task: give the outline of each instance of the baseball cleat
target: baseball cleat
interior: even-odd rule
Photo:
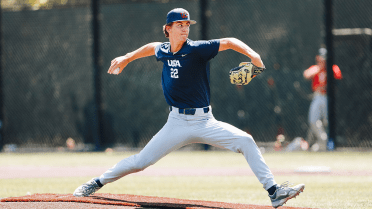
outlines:
[[[272,206],[275,208],[282,206],[290,199],[291,199],[299,195],[304,190],[305,186],[304,184],[300,184],[293,187],[289,187],[289,182],[284,182],[284,183],[277,187],[277,188],[274,194],[273,195],[269,195],[270,198],[272,203]]]
[[[80,186],[74,191],[73,195],[77,197],[86,197],[93,194],[101,188],[94,179],[91,179],[91,180],[84,184]]]

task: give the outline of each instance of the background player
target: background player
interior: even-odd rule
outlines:
[[[197,23],[189,18],[189,14],[186,10],[178,8],[170,11],[167,15],[166,25],[163,26],[163,31],[169,42],[156,42],[150,43],[130,53],[112,60],[108,73],[113,74],[119,74],[131,62],[139,58],[155,55],[157,60],[163,62],[162,81],[163,91],[166,101],[170,106],[170,112],[168,120],[161,130],[157,133],[139,153],[122,160],[99,177],[91,180],[77,188],[74,193],[75,196],[88,196],[94,193],[103,186],[129,174],[143,170],[174,150],[191,143],[202,143],[231,150],[238,153],[242,153],[256,176],[268,193],[274,207],[279,207],[303,191],[305,185],[301,184],[290,188],[287,184],[277,185],[256,144],[251,135],[229,124],[218,121],[214,118],[210,104],[210,96],[209,61],[221,51],[232,49],[249,57],[254,65],[260,67],[264,66],[260,56],[244,43],[234,38],[227,38],[205,41],[193,41],[188,38],[190,25]]]
[[[316,57],[316,64],[305,70],[303,74],[304,78],[312,81],[312,91],[314,92],[312,101],[310,105],[309,114],[308,118],[310,127],[309,130],[308,140],[309,146],[312,146],[312,150],[317,151],[325,151],[328,137],[324,126],[327,126],[328,122],[327,103],[327,97],[326,95],[327,81],[326,62],[327,50],[324,48],[320,48],[319,53]],[[340,70],[337,65],[333,65],[333,72],[334,78],[339,80],[343,78]]]

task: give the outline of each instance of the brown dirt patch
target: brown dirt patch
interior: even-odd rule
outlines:
[[[82,209],[91,208],[122,208],[131,209],[136,208],[159,209],[179,209],[177,208],[186,209],[242,209],[265,209],[272,208],[271,206],[267,206],[244,204],[230,203],[194,200],[190,200],[171,198],[144,196],[121,194],[113,194],[99,193],[89,197],[75,197],[70,194],[36,194],[18,197],[12,197],[1,199],[0,208],[24,209],[29,208],[53,208],[57,209],[72,208]],[[289,207],[280,207],[284,209],[299,209],[301,208]]]

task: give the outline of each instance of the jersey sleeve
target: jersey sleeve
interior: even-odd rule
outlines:
[[[158,44],[155,49],[155,56],[157,61],[161,61],[161,60],[165,55],[165,53],[169,51],[169,42],[165,42],[161,44]]]
[[[333,70],[334,78],[338,80],[341,80],[342,78],[341,70],[340,69],[337,65],[333,65]]]
[[[160,59],[160,49],[161,45],[160,43],[157,47],[156,45],[155,52],[155,56],[157,61],[160,61],[159,57]]]
[[[205,60],[210,60],[215,57],[218,53],[220,44],[220,41],[216,39],[212,40],[204,41],[198,41],[197,44],[197,52],[201,58],[202,57]]]

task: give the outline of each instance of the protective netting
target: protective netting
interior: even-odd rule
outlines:
[[[201,22],[207,21],[207,39],[235,37],[246,43],[261,55],[267,70],[242,89],[229,83],[228,71],[243,61],[249,61],[245,56],[231,50],[219,53],[211,62],[211,103],[215,117],[251,133],[257,142],[273,142],[280,133],[289,141],[296,137],[306,138],[308,130],[308,113],[311,100],[311,83],[303,78],[303,71],[315,63],[315,57],[325,38],[324,17],[324,0],[305,0],[301,1],[285,0],[278,1],[268,0],[207,0],[206,20],[202,19],[201,1],[170,1],[148,0],[127,1],[101,0],[99,6],[99,16],[101,64],[100,74],[102,85],[99,92],[102,96],[102,131],[101,146],[119,146],[142,147],[167,122],[168,108],[161,89],[161,72],[162,64],[153,57],[144,58],[130,63],[121,75],[115,76],[106,73],[112,59],[132,51],[150,42],[167,42],[162,31],[167,12],[176,7],[186,8],[198,24],[191,26],[189,38],[193,40],[201,39]],[[2,65],[4,118],[3,123],[3,144],[16,144],[20,146],[64,146],[67,138],[71,137],[78,143],[93,144],[97,129],[94,93],[94,77],[92,55],[92,13],[89,1],[48,1],[38,5],[22,4],[21,0],[12,5],[8,1],[2,0]],[[338,146],[355,147],[372,147],[372,108],[372,71],[371,67],[372,57],[372,17],[370,13],[372,1],[366,0],[362,1],[334,0],[334,28],[343,30],[335,30],[334,45],[334,61],[341,69],[344,79],[336,82],[336,138]]]

